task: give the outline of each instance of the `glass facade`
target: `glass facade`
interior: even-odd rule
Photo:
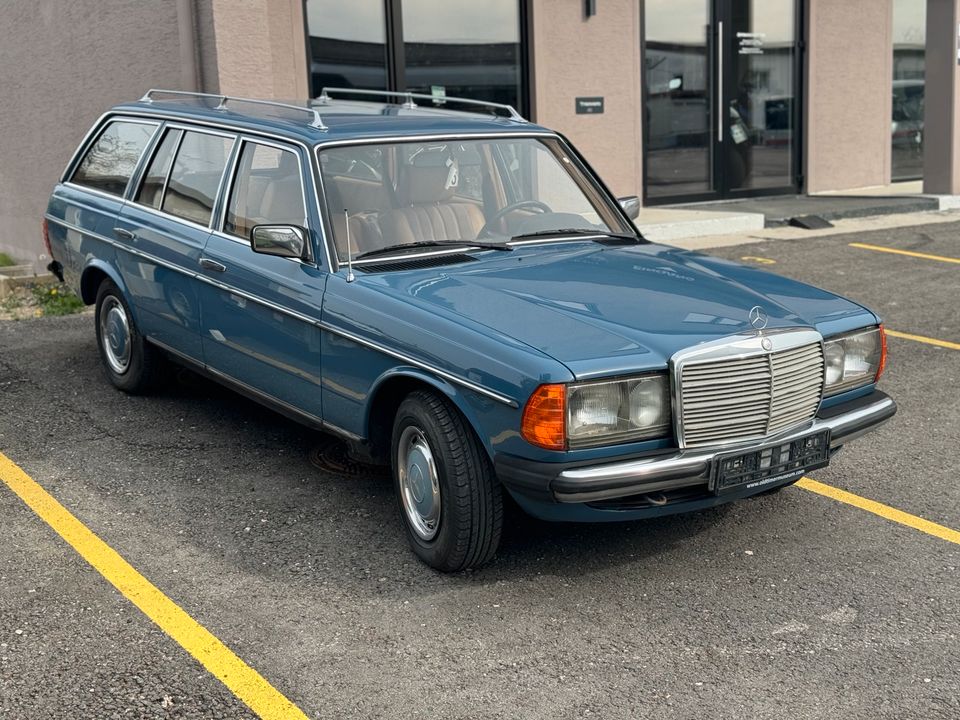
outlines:
[[[309,39],[311,92],[315,98],[324,86],[401,91],[408,90],[437,96],[458,96],[510,104],[524,112],[526,91],[522,40],[522,4],[520,0],[443,0],[353,0],[350,4],[338,0],[306,0]]]
[[[894,181],[921,178],[923,173],[924,101],[925,80],[926,0],[893,0],[893,65],[891,143],[891,176]]]

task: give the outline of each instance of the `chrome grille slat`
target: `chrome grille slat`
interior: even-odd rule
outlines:
[[[758,350],[749,355],[701,361],[691,361],[682,365],[678,373],[679,424],[681,443],[686,447],[696,447],[765,437],[811,419],[818,409],[823,389],[824,364],[821,343],[806,340],[806,344],[768,352]]]

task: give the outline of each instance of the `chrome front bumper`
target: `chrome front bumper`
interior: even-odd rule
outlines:
[[[715,459],[720,456],[789,441],[824,430],[830,430],[830,446],[832,450],[856,438],[889,419],[896,413],[896,404],[890,397],[878,390],[871,395],[823,410],[815,418],[801,426],[779,435],[748,443],[709,449],[691,449],[603,464],[573,467],[544,463],[520,463],[497,460],[497,472],[503,482],[515,491],[562,503],[586,503],[623,497],[700,486],[706,490]]]

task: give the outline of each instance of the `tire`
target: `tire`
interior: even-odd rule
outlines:
[[[412,550],[430,567],[443,572],[455,572],[481,566],[492,559],[498,547],[503,524],[503,504],[500,486],[488,456],[473,432],[459,412],[442,397],[428,391],[416,391],[405,397],[396,414],[391,443],[391,461],[398,506]]]
[[[163,358],[159,350],[146,342],[136,326],[128,304],[119,288],[110,279],[104,279],[97,291],[95,325],[98,348],[106,377],[115,387],[129,394],[144,394],[155,388],[160,378]]]

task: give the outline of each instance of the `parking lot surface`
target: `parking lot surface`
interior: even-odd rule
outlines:
[[[387,475],[345,463],[334,443],[184,371],[174,372],[158,395],[134,399],[113,390],[101,374],[90,315],[0,323],[0,449],[112,548],[311,718],[955,718],[960,716],[960,545],[799,488],[695,514],[620,525],[551,525],[512,512],[496,562],[479,571],[443,577],[420,564],[407,548]],[[232,692],[117,591],[4,485],[0,484],[0,718],[243,718],[255,716]],[[815,479],[950,528],[960,530],[960,350],[893,336],[884,387],[901,407],[893,421],[845,449]],[[849,246],[854,242],[960,259],[960,222],[862,234],[763,242],[715,251],[849,296],[879,311],[892,331],[960,343],[960,266],[954,263]]]

